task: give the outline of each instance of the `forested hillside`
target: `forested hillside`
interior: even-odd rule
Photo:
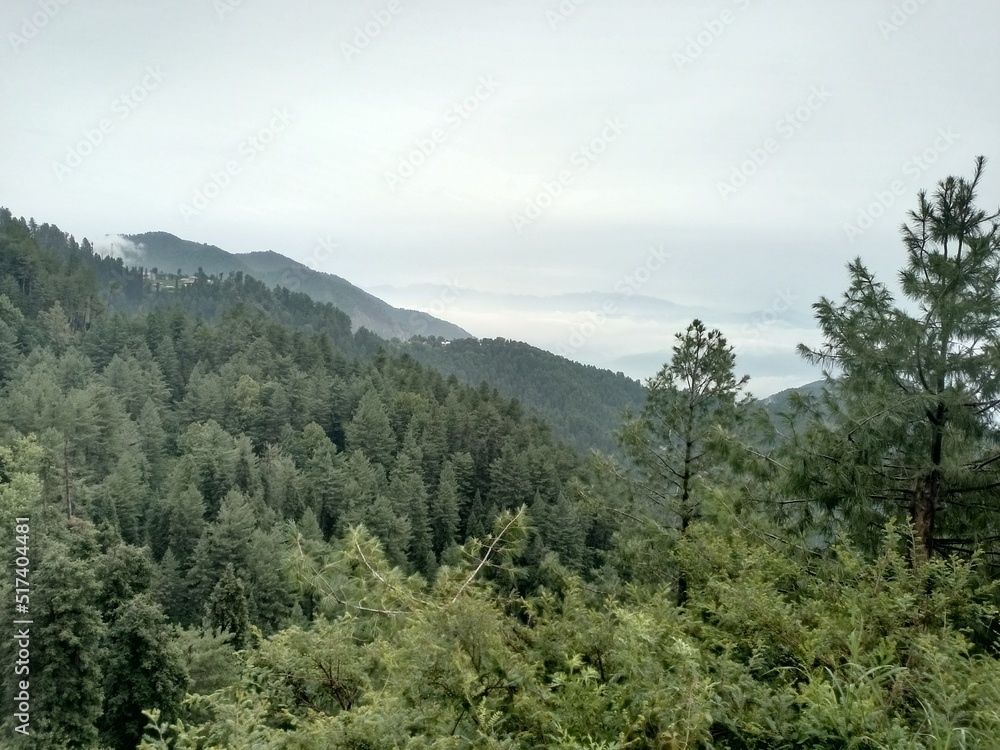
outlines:
[[[209,658],[313,616],[314,597],[294,593],[282,569],[292,522],[315,542],[338,538],[361,524],[381,540],[381,553],[402,571],[429,576],[470,537],[485,538],[496,514],[529,504],[541,515],[550,507],[565,521],[555,532],[535,531],[536,558],[556,548],[581,571],[596,564],[611,529],[570,499],[587,469],[578,457],[552,440],[547,427],[489,388],[469,389],[402,356],[381,352],[359,360],[370,339],[352,336],[346,316],[332,308],[240,278],[199,280],[179,291],[188,307],[219,320],[210,324],[176,304],[133,316],[109,310],[99,294],[98,274],[79,265],[74,249],[60,255],[40,250],[28,225],[6,215],[0,228],[0,273],[3,279],[0,426],[3,431],[3,463],[5,524],[16,514],[30,514],[33,540],[31,562],[37,577],[30,604],[37,640],[31,668],[41,676],[33,705],[36,732],[54,747],[86,746],[97,738],[114,747],[134,747],[145,721],[139,709],[161,705],[176,713],[190,674],[178,644],[187,643],[189,659]],[[232,629],[229,647],[212,629]],[[183,629],[168,637],[168,623]]]
[[[456,338],[446,347],[441,337],[417,337],[390,345],[372,331],[399,333],[403,330],[383,325],[359,326],[339,307],[334,306],[331,293],[316,294],[313,282],[321,276],[303,266],[292,275],[285,274],[289,260],[280,256],[270,265],[257,254],[237,256],[160,233],[133,236],[156,251],[153,259],[192,263],[204,261],[208,268],[180,274],[142,266],[128,265],[121,258],[99,257],[86,239],[81,243],[49,223],[31,228],[31,234],[42,249],[76,269],[86,269],[98,282],[98,291],[90,291],[90,307],[130,313],[169,309],[178,305],[193,314],[215,322],[230,306],[244,304],[262,311],[272,320],[327,334],[342,351],[370,355],[380,347],[395,348],[447,375],[454,374],[464,383],[477,387],[484,381],[509,398],[515,398],[553,427],[555,436],[586,452],[595,447],[609,454],[617,450],[612,434],[625,409],[638,410],[644,401],[644,388],[638,383],[619,374],[576,363],[519,342]],[[356,300],[346,308],[370,322],[373,309]],[[433,326],[420,324],[420,331],[434,331]],[[375,299],[386,310],[400,312]]]
[[[453,374],[465,383],[476,385],[485,381],[506,395],[514,397],[542,416],[558,436],[585,452],[595,447],[607,454],[618,451],[610,426],[617,425],[627,410],[638,413],[646,400],[645,388],[638,382],[623,375],[572,361],[524,343],[502,339],[463,339],[446,342],[441,339],[418,337],[405,342],[400,348],[419,361],[447,374]]]
[[[819,392],[792,399],[777,429],[752,401],[724,333],[695,320],[682,332],[635,414],[614,425],[623,459],[581,454],[554,439],[549,427],[491,388],[467,386],[350,327],[335,309],[237,277],[201,277],[165,302],[128,312],[100,292],[103,278],[125,299],[135,276],[116,263],[86,260],[86,243],[48,239],[40,227],[0,214],[0,531],[6,537],[0,608],[14,632],[0,652],[7,710],[0,719],[3,747],[172,750],[319,750],[327,748],[991,748],[1000,736],[998,636],[1000,333],[1000,226],[975,203],[983,162],[969,179],[949,178],[920,198],[903,234],[902,300],[856,259],[843,298],[815,305],[824,344],[802,355],[836,372]]]
[[[442,336],[450,339],[470,336],[463,328],[418,311],[398,309],[336,275],[321,272],[274,252],[234,254],[213,246],[182,239],[165,232],[148,232],[123,238],[137,249],[132,259],[126,258],[126,265],[155,269],[161,273],[182,272],[192,277],[200,268],[205,274],[224,278],[237,273],[243,276],[252,276],[269,288],[282,287],[309,295],[315,301],[334,305],[350,317],[355,330],[363,327],[386,339],[397,338],[406,339],[414,335]]]

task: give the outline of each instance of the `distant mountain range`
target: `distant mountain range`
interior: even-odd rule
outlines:
[[[173,273],[180,269],[186,274],[193,274],[200,268],[208,275],[239,273],[247,274],[271,287],[282,286],[294,291],[305,293],[318,302],[329,302],[351,317],[353,331],[363,327],[383,338],[405,340],[413,336],[437,336],[449,339],[468,338],[472,335],[460,327],[423,312],[397,308],[335,275],[317,271],[272,251],[234,254],[215,246],[186,240],[165,232],[148,232],[134,235],[108,235],[94,244],[99,253],[122,259],[128,266],[138,266]]]
[[[453,289],[429,283],[398,286],[371,286],[368,290],[393,305],[415,306],[428,299],[451,299],[446,309],[449,318],[477,332],[481,338],[500,337],[524,341],[542,349],[615,372],[620,371],[641,382],[655,374],[670,358],[675,334],[682,331],[696,317],[712,328],[719,328],[736,351],[738,374],[751,374],[750,391],[761,397],[817,378],[817,369],[798,356],[797,343],[813,341],[818,333],[809,304],[791,293],[777,293],[758,310],[734,310],[723,300],[713,300],[717,307],[688,305],[630,290],[577,292],[546,295],[515,294],[470,288]]]
[[[463,328],[425,313],[395,306],[337,276],[317,271],[273,251],[234,254],[212,245],[185,240],[163,231],[131,235],[109,235],[94,245],[99,253],[122,259],[125,265],[193,276],[199,269],[210,276],[240,274],[251,276],[269,287],[279,286],[307,294],[317,302],[330,303],[350,316],[354,332],[363,327],[385,340],[399,339],[398,347],[426,365],[473,385],[485,382],[545,418],[557,436],[583,450],[595,448],[611,454],[618,451],[612,432],[620,426],[624,411],[641,412],[647,391],[640,381],[615,370],[653,374],[670,356],[671,337],[665,336],[663,350],[625,354],[608,362],[609,369],[572,361],[585,352],[569,347],[566,356],[508,338],[475,338]],[[562,322],[589,310],[609,310],[609,335],[636,325],[676,326],[678,330],[695,316],[710,321],[719,317],[711,309],[683,306],[663,299],[636,294],[588,292],[542,296],[504,294],[478,290],[448,290],[462,311],[486,322],[501,310],[499,324],[512,325],[519,312],[532,319]],[[431,285],[412,285],[404,290],[375,286],[371,290],[393,299],[443,297],[443,288]],[[771,325],[793,333],[809,325],[809,319],[797,310],[789,310]],[[739,346],[741,332],[755,334],[753,314],[725,316]],[[763,399],[762,403],[773,415],[785,408],[790,391],[813,391],[818,384],[812,383]],[[775,355],[751,350],[740,352],[740,364],[752,366],[772,360]],[[795,378],[790,367],[784,379]]]

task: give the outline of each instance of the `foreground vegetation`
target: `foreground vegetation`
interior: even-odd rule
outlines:
[[[778,428],[747,399],[725,336],[695,321],[678,337],[670,360],[650,382],[643,409],[612,426],[626,461],[582,455],[554,440],[546,426],[488,387],[469,388],[387,348],[332,309],[242,276],[196,282],[159,303],[127,274],[52,229],[0,215],[0,529],[10,529],[5,561],[15,569],[14,518],[31,517],[31,735],[21,736],[13,715],[2,716],[5,745],[39,748],[282,748],[989,748],[1000,743],[1000,663],[997,659],[998,450],[996,410],[1000,402],[1000,229],[974,202],[982,161],[970,179],[948,178],[908,216],[901,303],[856,260],[845,298],[815,306],[826,346],[805,354],[831,371],[823,393],[794,399]],[[14,643],[3,651],[7,706],[17,693]],[[14,620],[14,586],[0,584],[3,616]],[[114,293],[130,298],[131,315],[113,312]]]

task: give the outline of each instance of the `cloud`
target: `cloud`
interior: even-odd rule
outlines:
[[[120,234],[103,235],[93,242],[94,250],[100,255],[123,260],[127,264],[138,264],[144,258],[145,246],[140,243],[138,244]]]

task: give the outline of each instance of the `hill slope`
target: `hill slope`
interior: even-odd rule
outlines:
[[[527,407],[536,411],[550,424],[557,435],[583,450],[595,448],[607,453],[617,452],[617,446],[612,433],[621,425],[623,412],[627,408],[638,414],[647,400],[644,385],[621,374],[581,364],[521,342],[502,339],[462,339],[446,343],[439,340],[415,338],[402,345],[402,349],[418,361],[473,385],[484,381],[505,395],[519,400]]]
[[[149,232],[140,234],[105,238],[98,246],[100,251],[122,259],[126,264],[156,268],[165,272],[175,272],[178,268],[191,275],[200,268],[208,275],[236,273],[248,274],[270,287],[283,286],[294,292],[306,293],[317,302],[333,304],[350,316],[353,330],[363,327],[386,339],[399,338],[404,340],[417,335],[440,336],[450,339],[471,337],[468,332],[457,326],[422,312],[396,308],[336,275],[319,272],[275,252],[258,252],[246,254],[233,254],[215,246],[182,239],[165,232]]]

